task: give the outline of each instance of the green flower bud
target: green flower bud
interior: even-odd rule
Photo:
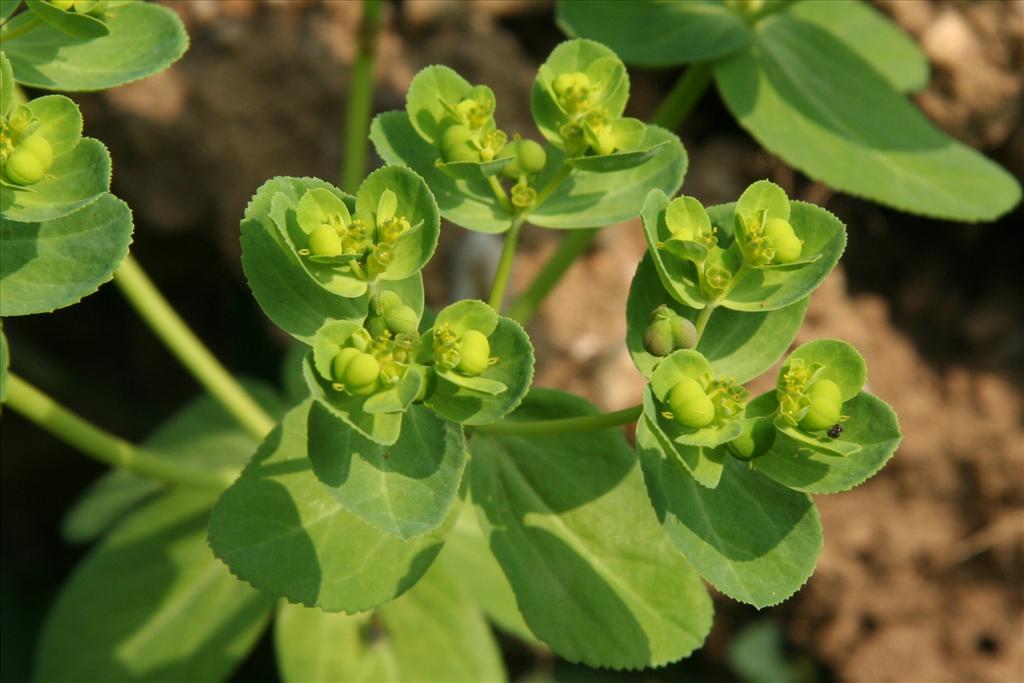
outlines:
[[[335,229],[331,225],[323,224],[314,230],[309,237],[309,245],[310,253],[315,256],[324,256],[328,257],[341,255],[343,251],[341,238]]]
[[[800,258],[802,247],[802,242],[796,235],[790,223],[784,219],[772,218],[765,223],[764,234],[774,250],[774,262],[781,264],[791,263]]]
[[[740,436],[728,443],[729,448],[735,457],[745,460],[750,460],[765,455],[773,445],[776,435],[776,430],[771,420],[766,417],[747,421],[744,425],[744,430]]]
[[[47,139],[40,134],[36,133],[26,138],[19,143],[18,148],[32,152],[48,171],[53,162],[53,150],[51,145]]]
[[[553,84],[553,88],[563,109],[570,114],[576,113],[585,109],[590,99],[592,84],[588,76],[581,72],[571,72],[558,75]]]
[[[400,303],[387,308],[384,313],[383,318],[388,329],[393,333],[397,334],[401,333],[410,334],[416,333],[418,326],[418,317],[416,313],[410,306]]]
[[[333,360],[331,366],[331,372],[333,380],[337,382],[344,382],[345,372],[350,362],[357,356],[364,352],[354,347],[345,347],[340,350]]]
[[[535,174],[541,172],[546,164],[547,158],[546,153],[542,145],[530,139],[523,139],[518,141],[518,147],[517,152],[519,165],[526,174]]]
[[[668,394],[667,401],[674,420],[682,426],[697,429],[707,426],[715,419],[715,407],[703,388],[697,381],[689,378],[683,378],[677,382]]]
[[[836,383],[827,379],[821,379],[812,384],[805,394],[810,403],[809,409],[799,424],[801,428],[811,431],[816,431],[826,429],[839,422],[841,413],[842,401],[840,389]]]
[[[469,330],[462,335],[460,342],[460,357],[458,368],[462,373],[471,376],[481,375],[490,365],[490,346],[487,336],[477,330]]]
[[[675,350],[686,349],[693,349],[697,343],[697,331],[693,323],[689,320],[680,315],[676,315],[669,319],[674,348]]]
[[[463,125],[455,124],[447,128],[442,135],[440,143],[440,149],[442,157],[446,162],[471,161],[480,162],[480,153],[474,143],[472,130]]]
[[[673,337],[672,321],[668,318],[664,317],[656,317],[648,326],[643,335],[643,345],[646,351],[652,355],[662,357],[667,356],[675,349]]]
[[[52,5],[53,5],[59,9],[66,11],[70,10],[74,4],[74,0],[50,0]]]
[[[357,351],[356,355],[352,356],[348,361],[341,376],[335,375],[335,379],[344,386],[346,390],[355,395],[366,395],[376,390],[381,372],[380,362],[371,354]]]
[[[30,150],[22,149],[18,147],[8,157],[5,167],[5,173],[11,182],[21,185],[30,185],[42,180],[48,169],[36,155]]]
[[[401,300],[398,294],[389,290],[381,291],[377,297],[376,304],[376,308],[378,315],[380,315],[389,308],[395,305],[401,304]]]

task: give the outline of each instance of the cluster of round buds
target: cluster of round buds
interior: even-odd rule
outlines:
[[[677,350],[695,348],[697,340],[697,331],[692,322],[673,311],[668,306],[662,305],[651,312],[649,324],[643,335],[643,345],[646,351],[655,356],[664,357]]]
[[[356,333],[350,337],[348,343],[335,356],[331,364],[331,373],[334,390],[344,391],[353,395],[368,395],[373,393],[380,387],[381,365],[378,359],[370,350],[370,341],[367,334]]]
[[[26,106],[19,106],[0,127],[0,160],[3,164],[3,176],[11,183],[24,186],[33,184],[43,179],[53,164],[53,149],[49,141],[40,132],[35,132],[38,127],[38,120]]]
[[[684,377],[676,382],[665,399],[669,409],[664,415],[681,425],[693,429],[699,429],[707,426],[716,419],[731,419],[740,414],[744,409],[747,392],[730,378],[708,379],[701,381],[688,377]]]
[[[441,135],[439,145],[442,158],[446,162],[487,162],[496,158],[508,141],[508,135],[495,127],[493,117],[497,105],[492,91],[485,86],[475,86],[470,90],[469,94],[454,105],[450,105],[442,100],[442,104],[449,113],[448,123]]]
[[[570,72],[558,75],[552,85],[560,107],[564,111],[571,115],[588,111],[591,107],[593,101],[599,93],[589,77],[584,72]]]
[[[455,370],[467,376],[478,376],[497,360],[490,357],[490,344],[487,336],[476,330],[467,330],[460,336],[447,324],[442,324],[434,329],[434,348],[435,362],[438,368],[443,371]]]
[[[498,155],[499,159],[511,158],[512,159],[502,170],[503,175],[512,179],[518,179],[523,176],[534,175],[543,170],[547,161],[547,156],[543,146],[533,140],[522,138],[516,135],[513,141],[506,143]]]
[[[841,413],[843,404],[840,387],[833,381],[825,378],[813,379],[814,370],[800,358],[791,360],[778,389],[779,409],[781,414],[788,417],[801,428],[807,431],[829,430],[829,437],[837,438],[842,431],[841,422],[845,420]],[[806,411],[797,423],[797,417],[806,407]]]
[[[417,335],[418,323],[418,316],[413,308],[403,303],[398,295],[391,291],[383,291],[376,299],[373,308],[373,314],[367,327],[373,336],[378,337],[388,333],[395,335]]]
[[[797,236],[792,226],[787,220],[779,218],[767,219],[763,213],[755,217],[746,216],[740,218],[743,229],[743,238],[740,243],[745,256],[750,263],[756,266],[765,266],[775,264],[783,265],[797,261],[801,255],[803,243]]]
[[[99,17],[104,15],[108,6],[108,0],[50,0],[50,3],[59,9],[66,11],[75,11],[81,14],[86,14]]]

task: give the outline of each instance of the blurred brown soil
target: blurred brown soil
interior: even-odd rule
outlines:
[[[818,498],[827,541],[815,575],[797,597],[774,611],[785,618],[789,639],[845,681],[1023,681],[1024,675],[1024,409],[1019,383],[1024,376],[1020,212],[995,226],[968,227],[912,218],[831,193],[758,150],[710,96],[685,129],[691,165],[685,190],[709,204],[732,199],[753,179],[770,176],[795,195],[823,204],[849,224],[850,244],[845,262],[816,293],[798,343],[819,337],[845,338],[865,354],[870,368],[870,389],[895,407],[906,437],[901,448],[884,472],[853,492]],[[140,242],[149,231],[217,230],[228,267],[238,269],[237,220],[255,188],[271,175],[338,175],[344,97],[360,5],[353,2],[192,0],[167,3],[185,16],[194,44],[185,59],[164,75],[84,99],[89,130],[109,143],[116,163],[115,190],[135,208]],[[1018,2],[886,2],[883,7],[919,39],[934,64],[930,87],[916,98],[928,115],[954,136],[982,148],[1020,175],[1024,167],[1024,5]],[[399,16],[390,16],[379,48],[377,110],[401,108],[405,89],[417,69],[442,62],[496,89],[501,126],[531,135],[527,92],[538,62],[559,38],[545,2],[406,2]],[[625,301],[632,273],[645,247],[636,220],[604,231],[593,249],[571,269],[529,328],[538,352],[538,384],[581,393],[608,410],[636,403],[642,384],[624,349]],[[465,232],[449,225],[427,279],[429,299],[441,305],[449,288],[448,270]],[[521,288],[553,250],[558,235],[528,228],[513,284]],[[640,116],[648,115],[673,73],[636,72],[632,108]]]

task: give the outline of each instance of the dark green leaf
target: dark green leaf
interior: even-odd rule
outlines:
[[[671,546],[650,510],[636,458],[617,428],[579,434],[528,438],[476,436],[473,441],[472,490],[489,543],[515,591],[520,609],[531,629],[563,658],[593,666],[624,668],[658,666],[685,656],[701,645],[711,625],[711,603],[695,572]],[[591,414],[597,411],[584,400],[554,391],[536,390],[511,419],[539,419]]]
[[[645,427],[639,427],[637,442],[653,504],[669,536],[677,547],[712,585],[729,596],[760,608],[781,602],[801,587],[812,573],[822,545],[822,531],[817,511],[808,495],[789,490],[733,458],[726,458],[724,473],[717,488],[709,489],[698,485],[677,462],[663,456]]]
[[[108,193],[76,212],[58,219],[41,223],[19,223],[5,220],[0,228],[3,245],[0,258],[0,316],[14,316],[48,312],[76,303],[112,277],[113,273],[127,255],[132,232],[132,217],[128,206]]]

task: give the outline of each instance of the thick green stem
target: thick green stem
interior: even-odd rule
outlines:
[[[507,315],[525,325],[535,314],[539,306],[564,275],[578,256],[587,250],[601,231],[597,228],[569,231],[562,239],[557,250],[548,260],[523,294],[510,306]]]
[[[510,277],[518,239],[525,217],[521,215],[514,218],[510,228],[505,234],[504,242],[501,255],[492,285],[488,304],[496,311],[500,312]]]
[[[652,117],[651,123],[672,130],[677,129],[683,122],[709,86],[712,73],[712,64],[708,63],[693,63],[678,80]]]
[[[509,436],[545,436],[601,430],[635,422],[642,413],[642,405],[637,405],[623,410],[571,418],[531,421],[505,420],[490,424],[470,428],[476,433]]]
[[[98,428],[66,409],[44,393],[14,374],[9,374],[6,403],[15,411],[83,453],[109,465],[129,470],[137,474],[171,484],[181,484],[199,487],[219,492],[229,486],[237,476],[237,472],[219,469],[215,470],[202,469],[170,459],[156,456]]]
[[[488,177],[488,181],[493,193],[498,200],[503,209],[511,213],[513,212],[513,208],[504,189],[496,176],[492,175]]]
[[[363,14],[358,33],[358,50],[352,69],[345,123],[345,134],[341,175],[343,188],[354,194],[365,173],[368,141],[367,136],[373,101],[373,71],[380,24],[381,0],[363,0]]]
[[[275,422],[216,359],[166,301],[132,256],[128,256],[115,274],[115,281],[129,302],[174,355],[247,431],[260,440],[274,428]]]
[[[700,310],[695,323],[695,327],[697,335],[697,343],[702,336],[710,318],[715,308],[715,304],[708,303],[704,308]]]
[[[9,41],[29,32],[42,25],[42,21],[37,17],[33,17],[32,19],[25,21],[18,27],[0,32],[0,37],[5,41]]]

